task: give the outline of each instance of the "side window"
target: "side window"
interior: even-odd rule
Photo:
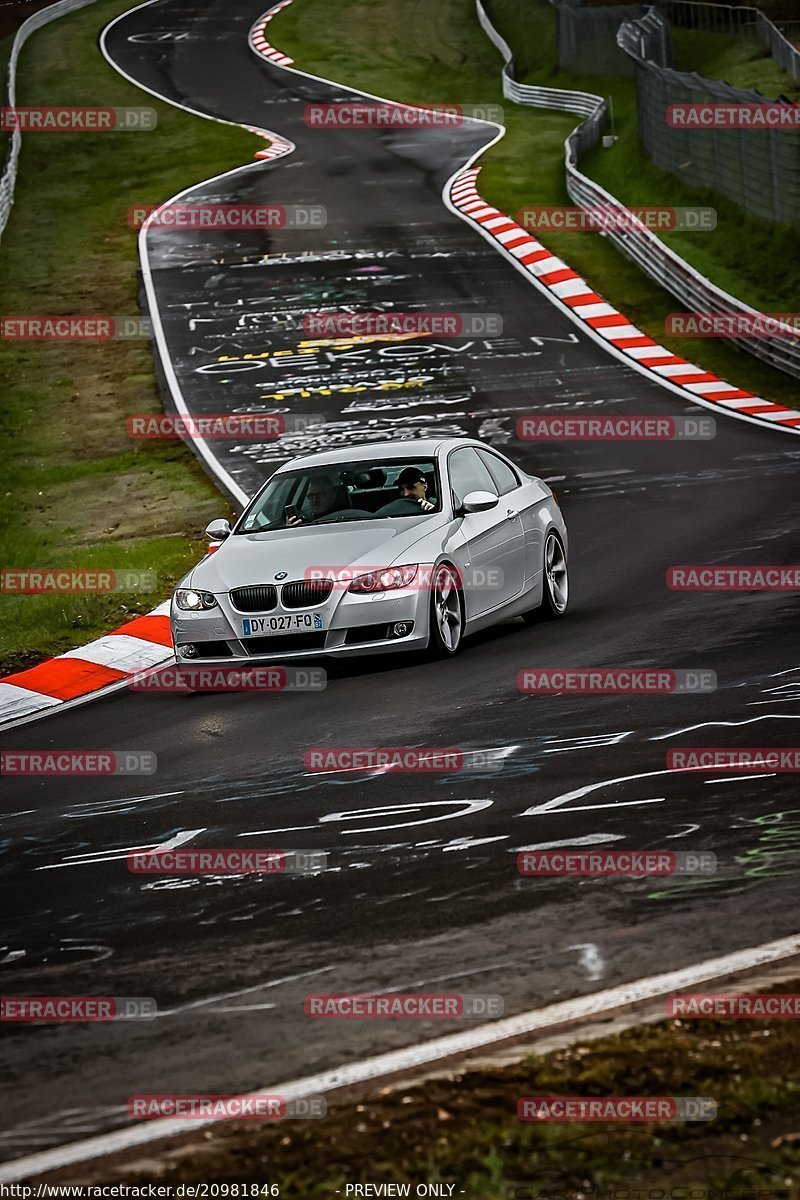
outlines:
[[[448,465],[451,485],[454,495],[454,504],[457,508],[467,494],[473,491],[487,491],[498,496],[498,489],[490,473],[473,448],[466,447],[451,454]]]
[[[496,455],[488,451],[478,449],[477,454],[489,469],[499,488],[499,494],[503,495],[520,486],[520,482],[516,474],[511,467]]]

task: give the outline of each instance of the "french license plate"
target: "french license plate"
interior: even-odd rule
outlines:
[[[322,630],[326,627],[321,613],[297,613],[264,617],[243,618],[242,623],[242,636],[260,636],[274,634]]]

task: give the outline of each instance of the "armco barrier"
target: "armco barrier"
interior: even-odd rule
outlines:
[[[583,154],[600,141],[608,121],[608,102],[596,94],[522,84],[513,79],[513,55],[508,44],[493,26],[480,0],[475,0],[480,24],[503,57],[503,95],[516,103],[578,114],[586,118],[565,140],[566,187],[570,198],[585,209],[602,208],[625,215],[624,229],[607,229],[607,238],[651,278],[675,296],[687,311],[754,317],[763,314],[715,285],[665,244],[648,228],[636,220],[623,203],[580,171],[578,163]],[[743,338],[731,335],[728,339],[770,365],[793,376],[800,374],[800,338]]]
[[[477,15],[479,22],[489,38],[499,51],[504,60],[502,75],[503,96],[517,103],[560,110],[587,116],[593,113],[605,103],[602,97],[589,93],[519,84],[514,78],[513,54],[508,44],[493,26],[480,0],[476,0]]]
[[[7,80],[7,105],[11,108],[16,107],[16,69],[20,51],[29,36],[48,23],[62,16],[87,6],[95,0],[58,0],[60,1],[31,15],[19,27],[14,38],[8,65]],[[0,182],[0,238],[5,229],[13,202],[18,162],[21,145],[21,131],[16,127],[10,137],[8,151]]]

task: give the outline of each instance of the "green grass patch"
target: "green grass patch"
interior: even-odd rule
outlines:
[[[673,44],[673,64],[676,70],[688,72],[693,71],[703,76],[728,83],[739,88],[758,90],[764,96],[773,99],[783,95],[796,100],[800,94],[797,84],[763,48],[757,41],[733,35],[678,28],[674,28],[672,36]]]
[[[505,111],[506,136],[481,158],[480,192],[501,210],[515,217],[526,206],[569,204],[564,181],[563,142],[577,121],[573,116],[515,106],[501,98],[500,58],[477,22],[473,0],[413,0],[399,7],[390,0],[340,0],[335,23],[330,20],[328,0],[295,0],[272,25],[275,43],[304,69],[378,95],[409,103],[502,104]],[[613,95],[619,141],[612,149],[588,156],[583,168],[627,204],[712,205],[718,212],[717,230],[697,235],[669,233],[664,240],[710,278],[758,308],[768,311],[794,311],[800,278],[795,234],[747,218],[722,196],[687,188],[671,175],[655,168],[640,152],[636,127],[634,81],[570,75],[557,68],[554,12],[546,0],[486,0],[492,20],[512,45],[519,79],[548,86],[567,87]],[[795,407],[800,406],[800,391],[793,379],[720,340],[674,338],[664,332],[665,319],[682,306],[597,234],[549,231],[542,240],[655,340],[742,388]]]
[[[87,343],[0,342],[3,401],[0,420],[4,449],[0,480],[0,564],[5,567],[136,568],[154,570],[159,580],[153,592],[104,595],[0,596],[0,674],[88,641],[167,597],[175,581],[203,554],[199,533],[210,518],[229,509],[183,443],[133,442],[124,432],[127,413],[161,411],[148,341]],[[248,133],[185,114],[130,85],[105,62],[96,43],[100,28],[130,4],[125,0],[110,0],[56,21],[34,35],[22,50],[18,73],[18,104],[152,106],[158,113],[158,128],[148,133],[24,134],[14,209],[0,247],[0,284],[4,314],[137,314],[136,232],[126,222],[128,207],[138,202],[161,202],[190,184],[249,161],[261,142]]]

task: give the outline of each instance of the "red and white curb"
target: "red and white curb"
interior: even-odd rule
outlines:
[[[31,668],[0,679],[0,726],[56,709],[72,701],[125,686],[133,675],[173,660],[174,654],[169,622],[169,600],[146,615],[133,618],[115,630],[78,649],[72,650]]]
[[[270,140],[270,144],[265,148],[255,152],[254,158],[264,160],[270,160],[282,157],[293,152],[296,147],[291,141],[278,135],[270,133],[268,131],[252,129],[260,136],[267,136]]]
[[[278,66],[287,66],[293,63],[292,59],[275,48],[266,38],[266,27],[278,12],[289,5],[293,0],[280,0],[280,2],[259,18],[251,30],[249,36],[249,43],[256,53]]]
[[[516,265],[563,307],[572,318],[627,359],[641,373],[649,373],[660,383],[680,392],[693,401],[719,408],[731,415],[800,433],[800,412],[749,393],[675,354],[646,335],[591,288],[586,281],[515,221],[482,199],[476,187],[480,168],[470,168],[460,172],[450,181],[449,196],[452,206],[516,261]]]

